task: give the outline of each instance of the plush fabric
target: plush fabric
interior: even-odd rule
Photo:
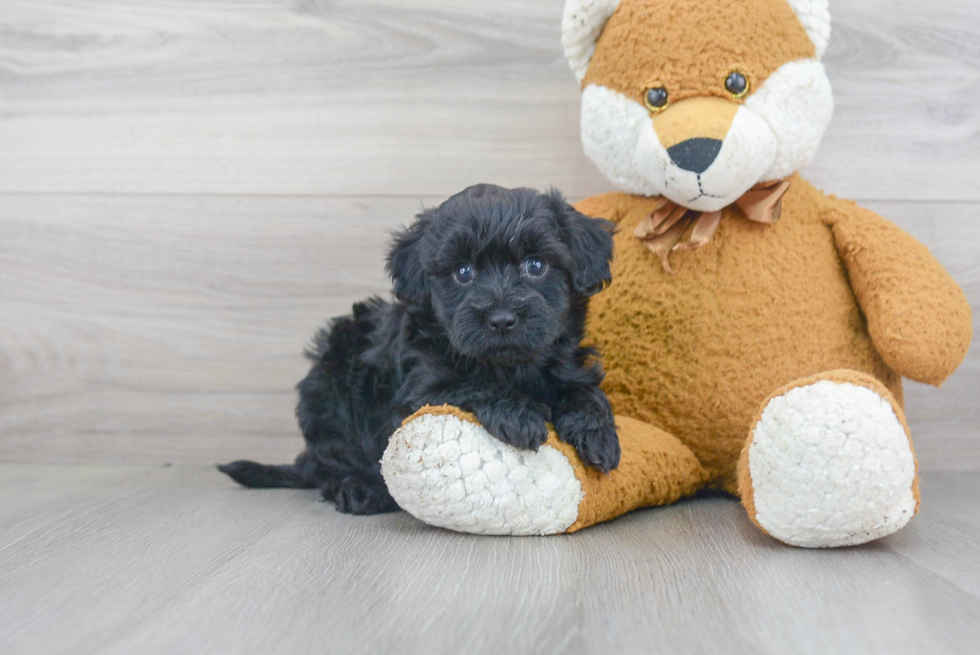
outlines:
[[[830,85],[820,61],[831,34],[826,0],[568,0],[562,39],[570,65],[582,84],[582,135],[585,152],[618,190],[580,201],[578,211],[617,223],[611,286],[591,300],[586,341],[600,349],[607,374],[603,386],[617,415],[623,464],[607,475],[588,470],[560,442],[549,443],[576,475],[582,494],[568,532],[610,519],[636,507],[668,503],[706,487],[740,496],[752,523],[778,540],[803,548],[847,546],[880,538],[906,526],[920,504],[913,444],[902,409],[902,376],[939,386],[964,359],[972,336],[972,318],[965,294],[925,247],[880,215],[818,190],[796,172],[812,159],[833,111]],[[663,261],[641,238],[664,197],[691,212],[721,212],[715,233],[697,248],[686,243],[698,222],[689,215],[687,232]],[[789,179],[776,223],[749,221],[734,202],[758,184]],[[750,91],[736,98],[724,85],[733,70],[746,76]],[[645,102],[647,89],[663,87],[669,95],[665,106]]]
[[[596,47],[596,43],[607,22],[620,4],[620,0],[567,0],[562,23],[562,41],[566,56],[572,69],[579,81],[585,77]],[[831,21],[827,0],[788,0],[788,4],[792,8],[814,47],[816,58],[822,58],[830,39]]]
[[[852,288],[867,320],[867,326],[874,345],[885,362],[902,376],[936,386],[940,386],[964,359],[972,338],[972,319],[968,299],[926,248],[907,233],[874,213],[851,202],[838,202],[826,215],[826,221],[832,228],[837,248],[848,274]]]
[[[693,453],[675,438],[651,426],[626,417],[615,418],[624,455],[618,468],[606,475],[584,465],[572,446],[559,440],[551,425],[547,442],[534,452],[515,449],[490,436],[470,413],[451,406],[425,407],[406,419],[401,428],[394,433],[383,459],[383,474],[390,493],[403,509],[432,525],[477,534],[544,535],[576,531],[640,507],[668,504],[696,491],[705,475]]]
[[[616,422],[623,453],[619,467],[607,474],[585,467],[577,460],[571,447],[555,439],[549,443],[568,457],[582,486],[584,496],[580,504],[576,522],[569,527],[568,532],[573,532],[597,523],[609,520],[636,508],[669,504],[696,491],[707,476],[692,452],[673,436],[648,424],[623,416],[616,416]]]
[[[916,474],[918,467],[904,414],[892,395],[874,377],[843,369],[792,382],[772,394],[761,406],[738,463],[738,491],[751,521],[764,532],[797,546],[830,547],[864,543],[902,528],[918,511],[920,496]],[[800,462],[815,462],[819,465],[799,466]],[[819,475],[821,470],[833,472],[828,475]]]
[[[785,62],[815,58],[815,48],[789,5],[783,0],[623,0],[602,31],[582,85],[597,84],[617,91],[643,104],[646,88],[663,86],[668,91],[670,102],[678,102],[686,98],[712,96],[730,100],[731,95],[724,87],[725,78],[734,70],[742,72],[748,79],[750,88],[757,88]]]
[[[632,236],[636,226],[650,211],[657,199],[614,194],[580,202],[578,210],[618,222],[612,286],[592,301],[587,333],[603,354],[607,375],[604,387],[616,411],[656,425],[688,445],[711,475],[709,484],[736,493],[735,465],[758,405],[774,390],[799,378],[841,368],[871,374],[901,399],[901,377],[887,364],[875,346],[838,245],[834,228],[846,214],[855,222],[890,225],[869,211],[853,212],[855,206],[826,196],[797,175],[783,201],[782,218],[772,227],[754,223],[728,209],[712,242],[698,250],[671,254],[674,275],[663,270],[654,254]],[[969,343],[969,307],[961,291],[932,257],[894,248],[889,269],[879,268],[877,280],[912,277],[931,280],[938,297],[928,338],[905,343],[909,359],[936,362],[931,351],[938,349],[962,356],[962,344]],[[922,289],[911,285],[903,301],[912,303]],[[893,287],[893,305],[902,302],[902,287]],[[898,330],[910,319],[900,313]],[[955,332],[953,343],[941,338]],[[906,235],[905,245],[919,245]]]
[[[817,49],[790,5],[783,0],[622,0],[603,27],[583,78],[582,125],[584,150],[604,174],[623,191],[643,195],[661,195],[698,211],[713,212],[731,204],[756,183],[783,179],[807,164],[815,154],[833,113],[832,91]],[[718,150],[716,158],[706,160],[703,169],[684,165],[672,148],[684,148],[694,140],[711,141]],[[646,107],[646,95],[650,89],[663,89],[668,103],[660,108]],[[743,74],[748,88],[736,95],[725,84],[731,73]],[[565,33],[566,49],[571,41],[596,32],[582,27]],[[813,20],[818,3],[799,3],[798,11]],[[590,4],[592,19],[604,15]]]
[[[382,472],[389,491],[402,508],[429,524],[458,531],[496,535],[544,535],[566,532],[578,521],[585,491],[576,468],[582,469],[574,448],[559,441],[550,425],[548,441],[535,451],[518,450],[494,438],[480,426],[474,415],[451,406],[426,407],[408,418],[392,437],[382,460]]]

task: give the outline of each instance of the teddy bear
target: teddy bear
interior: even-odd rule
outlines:
[[[924,246],[876,213],[816,189],[797,173],[813,158],[833,112],[832,89],[821,61],[831,33],[827,0],[567,0],[561,38],[570,65],[581,84],[581,129],[584,151],[618,191],[581,200],[576,209],[617,224],[612,285],[591,300],[587,338],[599,350],[607,374],[602,386],[614,407],[622,454],[619,468],[605,474],[586,467],[555,433],[535,452],[514,449],[492,438],[471,415],[454,407],[426,407],[408,418],[392,437],[381,463],[387,486],[400,506],[429,524],[477,534],[539,535],[573,532],[645,506],[664,505],[708,488],[738,496],[751,522],[776,540],[799,547],[839,547],[869,542],[902,529],[917,512],[920,500],[913,443],[903,411],[902,377],[939,386],[964,359],[972,336],[971,310],[963,292]]]

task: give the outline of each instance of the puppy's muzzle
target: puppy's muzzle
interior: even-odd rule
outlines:
[[[518,317],[512,312],[504,310],[495,310],[490,313],[487,319],[487,322],[490,328],[495,334],[502,335],[506,334],[513,330],[518,325]]]

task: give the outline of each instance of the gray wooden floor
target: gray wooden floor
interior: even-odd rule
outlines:
[[[936,472],[923,478],[924,510],[903,532],[868,546],[830,551],[800,551],[776,543],[752,528],[737,502],[727,498],[692,499],[670,507],[638,512],[575,535],[546,538],[491,538],[462,535],[426,526],[401,513],[366,518],[341,515],[306,491],[239,489],[208,467],[85,467],[0,464],[0,653],[10,654],[305,653],[686,653],[975,653],[980,631],[980,475]]]
[[[410,221],[415,211],[475,182],[562,188],[573,200],[611,189],[580,150],[577,86],[561,55],[559,28],[563,0],[156,0],[0,0],[0,653],[598,653],[975,653],[980,629],[980,347],[941,389],[908,385],[907,409],[923,474],[924,512],[905,531],[870,546],[823,553],[788,549],[758,534],[731,499],[703,499],[634,514],[573,536],[537,539],[474,538],[427,528],[403,514],[361,519],[339,515],[307,493],[242,491],[204,465],[241,456],[283,462],[299,451],[292,386],[304,374],[303,345],[318,325],[365,295],[386,292],[381,258],[387,231]],[[874,208],[922,240],[951,271],[980,317],[980,10],[977,0],[831,0],[835,31],[825,61],[835,92],[836,114],[820,151],[804,174],[821,187]]]

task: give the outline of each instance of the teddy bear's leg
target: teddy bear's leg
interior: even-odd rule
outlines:
[[[793,383],[775,392],[762,404],[738,464],[739,493],[752,521],[766,533],[785,543],[802,547],[838,547],[865,543],[893,533],[905,526],[918,509],[919,497],[916,462],[908,428],[902,410],[889,391],[872,376],[845,370],[825,373]]]
[[[490,436],[471,415],[453,407],[425,407],[405,421],[392,437],[382,459],[382,472],[389,490],[401,507],[426,523],[462,532],[504,535],[538,535],[571,532],[614,518],[637,507],[667,504],[697,491],[706,476],[693,453],[676,438],[652,426],[626,417],[616,417],[622,451],[620,466],[606,475],[584,466],[570,446],[559,441],[553,430],[537,452],[518,450]]]

